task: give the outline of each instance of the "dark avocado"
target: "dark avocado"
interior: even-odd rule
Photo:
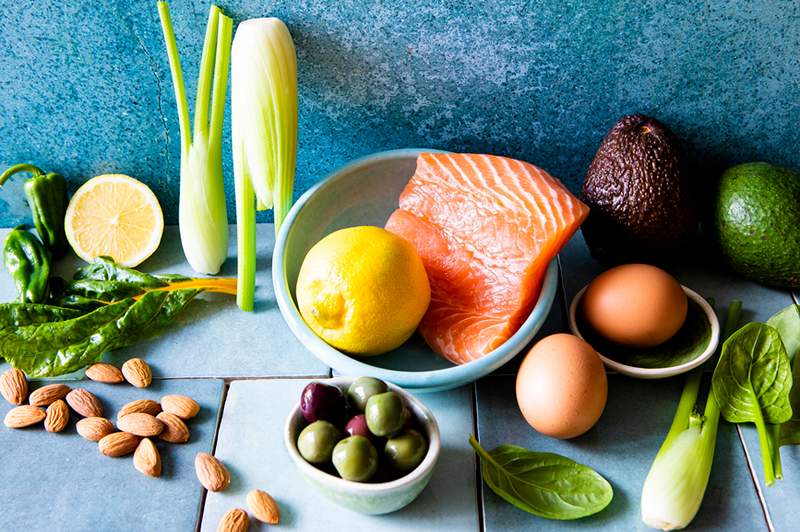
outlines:
[[[582,229],[586,241],[594,258],[605,265],[632,262],[664,263],[671,261],[675,253],[691,241],[697,232],[698,216],[695,199],[689,177],[687,159],[680,141],[668,128],[656,120],[641,114],[627,115],[617,122],[602,142],[588,170],[582,189],[583,201],[591,208],[589,216]]]

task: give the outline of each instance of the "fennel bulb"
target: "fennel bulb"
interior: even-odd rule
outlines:
[[[227,257],[228,233],[221,151],[224,109],[230,54],[232,22],[217,6],[211,5],[199,72],[194,119],[194,133],[190,134],[188,106],[178,51],[167,2],[159,1],[158,8],[168,56],[177,106],[181,139],[181,160],[179,214],[179,229],[184,253],[191,267],[199,273],[216,274]]]
[[[276,234],[291,206],[296,160],[298,116],[297,71],[296,54],[291,35],[285,24],[277,18],[258,18],[244,21],[238,25],[231,52],[231,96],[232,142],[236,197],[239,284],[237,302],[242,310],[252,310],[255,285],[255,210],[273,208]]]

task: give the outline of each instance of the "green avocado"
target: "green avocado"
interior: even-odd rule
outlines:
[[[616,264],[630,262],[662,263],[671,261],[676,252],[690,242],[697,232],[698,219],[695,196],[689,177],[686,156],[680,141],[666,126],[654,119],[640,114],[624,116],[616,123],[601,144],[587,172],[582,191],[582,198],[590,208],[590,214],[582,228],[585,239],[594,258],[603,264]]]
[[[755,162],[734,166],[725,171],[720,178],[714,209],[716,234],[721,253],[734,270],[744,276],[763,284],[787,288],[800,288],[800,176],[792,171],[763,162]]]

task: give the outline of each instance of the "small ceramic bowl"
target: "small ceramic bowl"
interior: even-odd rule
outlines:
[[[400,194],[414,173],[418,155],[425,150],[411,149],[381,152],[350,163],[307,191],[292,208],[279,232],[274,250],[272,269],[276,302],[291,331],[307,349],[326,365],[343,375],[369,375],[417,391],[431,392],[454,388],[479,379],[505,364],[528,345],[548,315],[555,296],[558,282],[557,263],[554,259],[548,267],[537,303],[518,331],[501,346],[479,359],[460,365],[456,365],[436,355],[417,334],[399,348],[379,356],[355,357],[334,348],[323,341],[307,326],[296,305],[295,289],[300,266],[311,247],[328,234],[342,228],[363,225],[383,226],[392,212],[397,208]]]
[[[439,427],[431,411],[415,397],[397,386],[387,382],[389,389],[399,394],[420,424],[428,441],[428,451],[421,464],[415,469],[401,478],[389,482],[377,483],[362,483],[345,480],[321,470],[304,460],[297,448],[297,439],[301,431],[307,424],[301,413],[299,402],[289,415],[286,422],[284,434],[285,446],[291,458],[304,478],[323,495],[337,504],[363,514],[375,515],[388,513],[396,511],[411,503],[429,483],[439,456],[441,447]],[[338,377],[319,381],[338,386],[344,389],[352,383],[355,377]]]
[[[705,347],[700,354],[688,361],[666,367],[640,367],[623,363],[613,358],[614,353],[608,350],[608,345],[601,347],[593,345],[606,366],[623,374],[642,379],[657,379],[669,377],[687,372],[703,363],[710,358],[715,351],[719,343],[720,327],[718,319],[713,309],[705,299],[694,291],[686,287],[681,286],[689,299],[690,305],[694,304],[708,321],[711,331]],[[576,294],[569,307],[569,327],[572,333],[591,344],[593,344],[586,331],[581,331],[579,327],[578,309],[583,296],[588,287],[588,285]]]

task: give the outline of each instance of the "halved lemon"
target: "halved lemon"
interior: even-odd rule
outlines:
[[[136,267],[154,253],[158,247],[163,233],[164,222],[161,207],[155,195],[147,185],[129,176],[120,174],[107,174],[94,177],[82,185],[73,196],[66,211],[65,230],[68,241],[77,255],[88,263],[99,256],[109,256],[122,266]]]

